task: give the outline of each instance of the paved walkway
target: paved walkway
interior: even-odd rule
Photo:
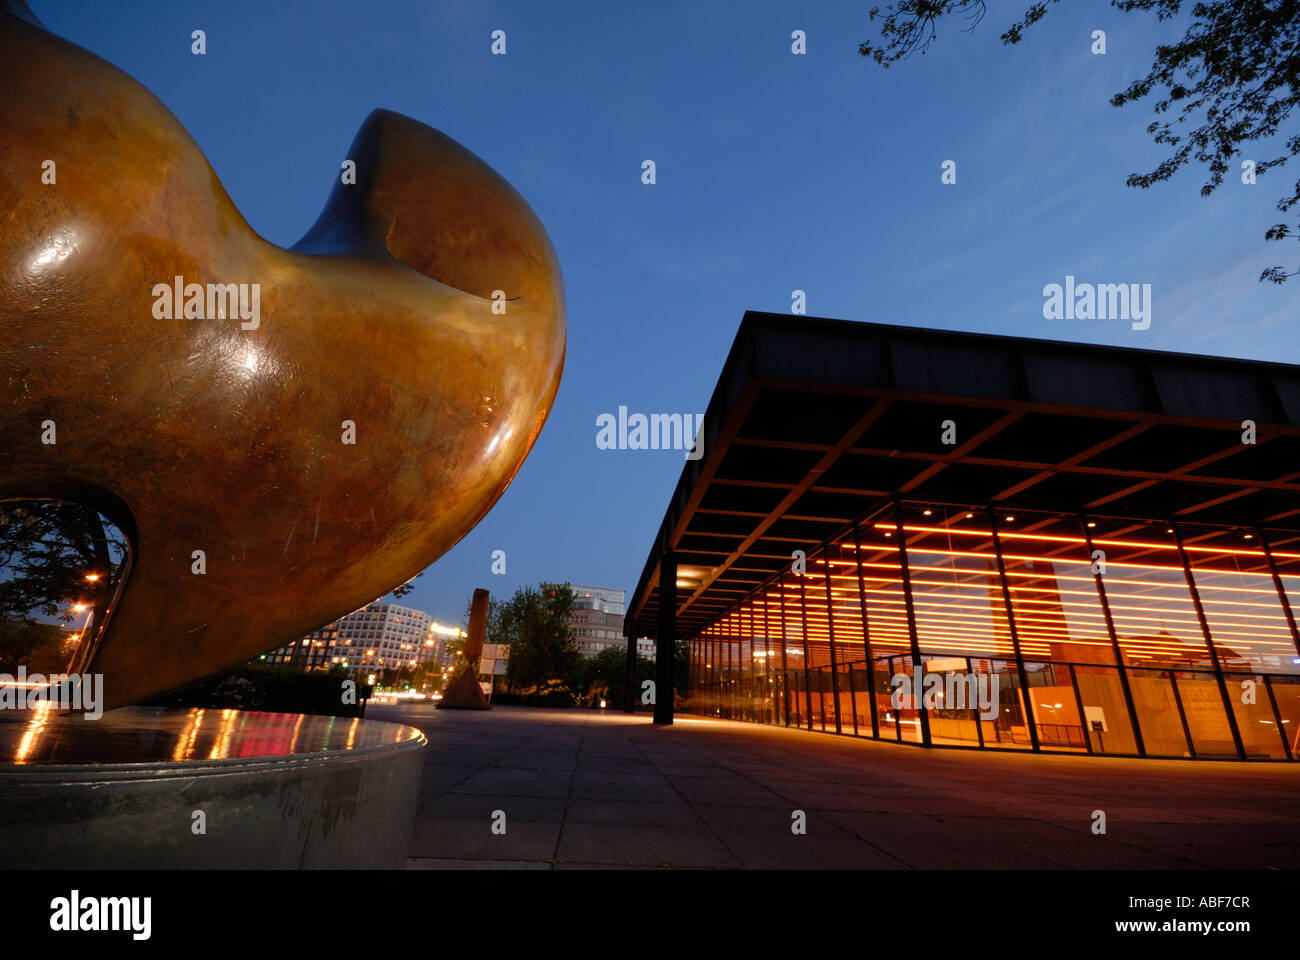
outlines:
[[[923,749],[771,727],[684,716],[672,728],[654,728],[647,716],[579,710],[498,707],[489,712],[441,711],[429,705],[371,706],[367,718],[404,722],[422,729],[430,739],[409,863],[410,868],[727,868],[782,867],[855,868],[1300,868],[1300,765],[1138,760]],[[1107,817],[1105,837],[1092,834],[1092,811],[1101,809]],[[806,813],[806,835],[795,835],[791,828],[796,809]],[[505,812],[505,835],[492,833],[494,810]]]

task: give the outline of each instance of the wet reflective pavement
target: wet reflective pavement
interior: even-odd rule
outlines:
[[[1023,754],[1010,751],[937,750],[681,714],[672,727],[654,727],[648,714],[497,706],[489,711],[446,711],[410,704],[370,708],[367,716],[417,725],[429,736],[408,867],[420,869],[675,867],[710,868],[795,868],[1292,869],[1300,867],[1300,764],[1214,762]],[[1105,836],[1092,832],[1097,809],[1108,817]],[[792,833],[793,812],[806,815],[806,834]],[[505,834],[492,829],[501,812],[509,822]]]

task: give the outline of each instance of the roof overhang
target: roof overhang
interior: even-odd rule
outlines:
[[[793,549],[809,549],[836,535],[888,497],[1081,511],[1107,515],[1295,525],[1300,521],[1300,366],[756,312],[746,312],[702,422],[704,457],[686,463],[627,611],[627,636],[656,633],[660,557],[670,549],[678,562],[677,636],[694,634],[790,564]],[[1242,443],[1244,420],[1255,421],[1256,443]],[[944,421],[953,420],[957,442],[944,444]]]

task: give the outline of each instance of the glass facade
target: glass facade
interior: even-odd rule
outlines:
[[[907,501],[886,504],[846,534],[807,552],[806,567],[790,566],[690,640],[689,710],[707,715],[929,745],[1204,759],[1294,760],[1300,753],[1300,649],[1293,606],[1300,600],[1300,532]]]

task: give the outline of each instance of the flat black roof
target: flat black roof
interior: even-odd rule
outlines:
[[[676,592],[678,636],[697,632],[790,563],[792,549],[808,549],[836,535],[892,494],[919,500],[1085,511],[1103,515],[1295,526],[1300,520],[1300,366],[1095,345],[936,330],[746,311],[704,417],[705,457],[686,463],[628,608],[626,635],[655,634],[658,603],[658,564],[665,547],[676,554],[681,579],[696,582]],[[1242,444],[1242,420],[1256,422],[1257,443]],[[942,443],[943,421],[955,421],[956,445]]]

